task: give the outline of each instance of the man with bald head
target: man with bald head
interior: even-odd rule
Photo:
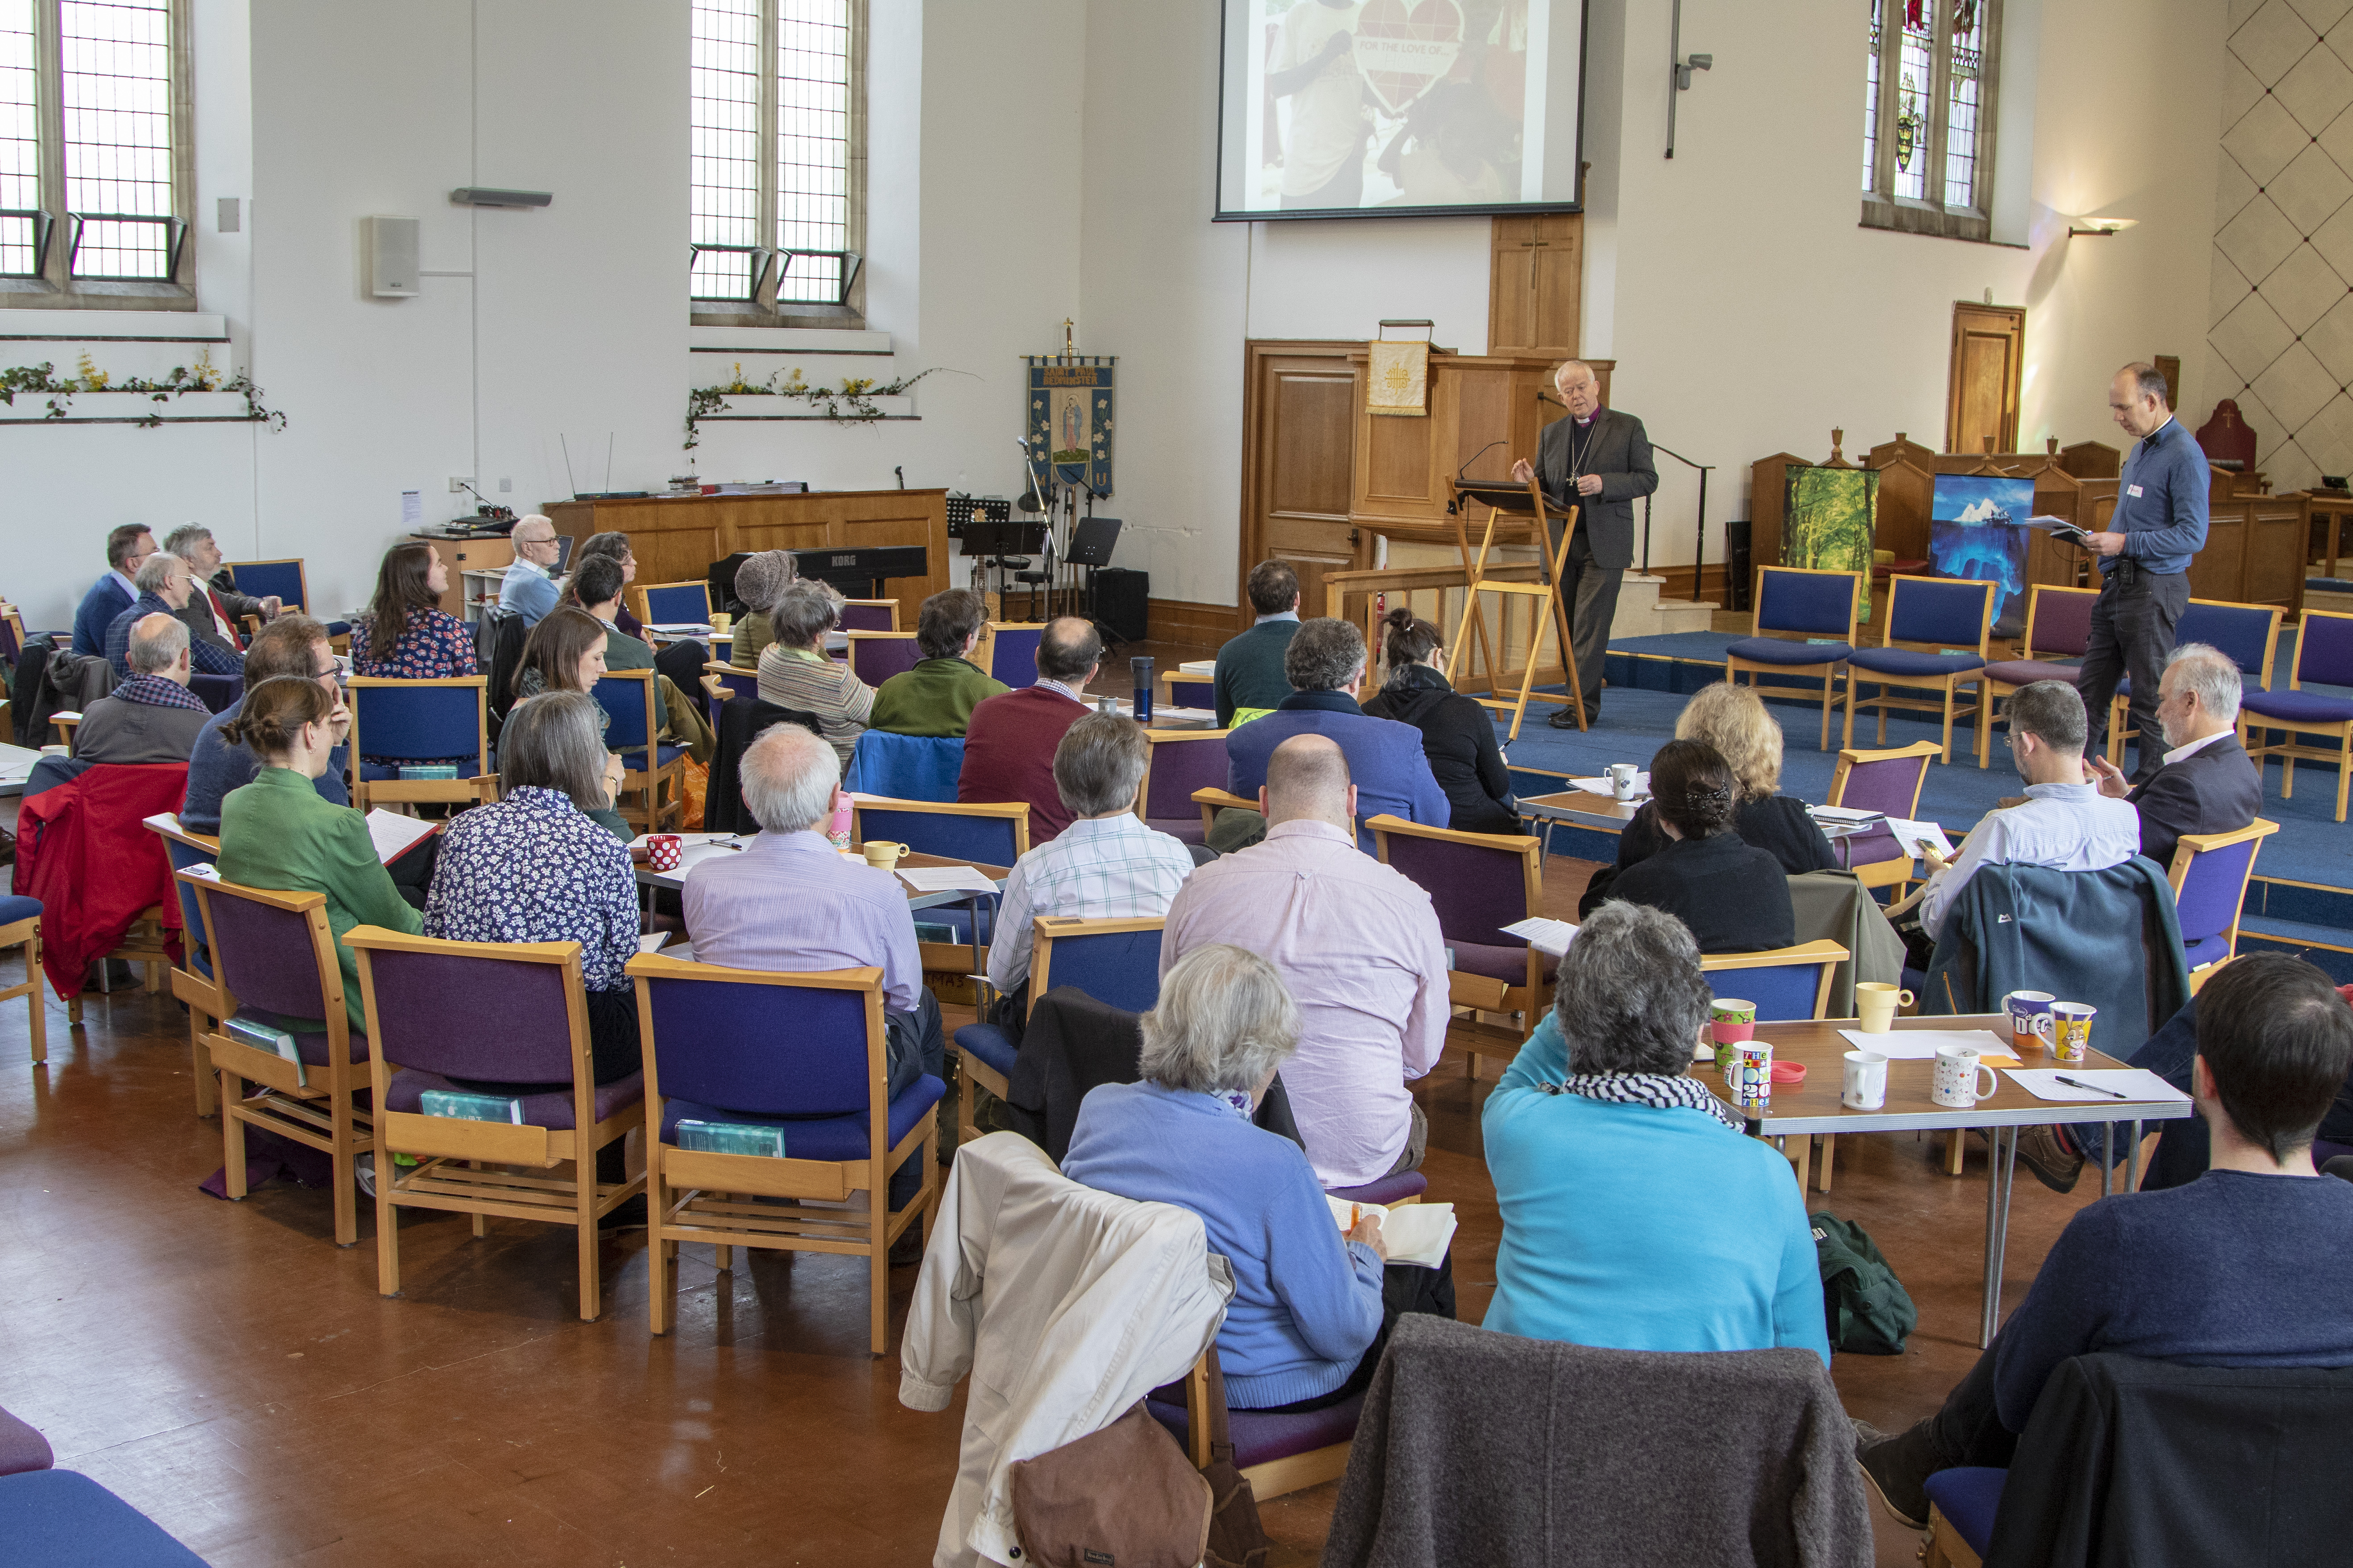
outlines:
[[[177,617],[195,595],[198,584],[191,568],[183,560],[165,552],[147,555],[133,579],[139,595],[132,605],[113,619],[105,631],[103,650],[119,682],[132,673],[126,656],[134,625],[150,615],[161,613]],[[242,660],[237,652],[222,644],[195,641],[191,650],[192,670],[211,675],[236,675],[241,672]]]
[[[502,579],[499,607],[521,615],[526,626],[533,626],[557,606],[559,595],[554,581],[554,569],[562,558],[562,547],[554,523],[544,515],[533,513],[521,518],[509,535],[514,556]]]
[[[210,716],[204,704],[189,691],[191,639],[187,627],[168,612],[157,611],[140,618],[129,627],[126,641],[127,675],[107,697],[90,703],[75,734],[74,759],[86,763],[153,764],[187,762]]]
[[[1161,950],[1162,975],[1193,947],[1225,942],[1261,954],[1276,966],[1301,1010],[1299,1047],[1281,1072],[1306,1153],[1325,1187],[1356,1186],[1420,1165],[1428,1126],[1406,1083],[1425,1075],[1439,1058],[1451,1010],[1446,951],[1429,895],[1405,877],[1358,850],[1352,827],[1357,804],[1345,754],[1328,737],[1298,734],[1273,749],[1258,797],[1268,824],[1265,840],[1196,869],[1169,907]]]
[[[1511,470],[1516,483],[1539,476],[1549,509],[1578,508],[1577,527],[1562,570],[1560,592],[1567,610],[1587,724],[1598,720],[1605,652],[1623,572],[1632,562],[1633,500],[1651,494],[1659,485],[1651,448],[1640,418],[1602,406],[1598,377],[1585,362],[1570,360],[1557,368],[1554,383],[1567,415],[1542,428],[1535,462],[1521,459]],[[1577,717],[1563,705],[1547,721],[1555,728],[1577,728]],[[1563,523],[1556,518],[1551,522],[1550,551],[1558,551]]]

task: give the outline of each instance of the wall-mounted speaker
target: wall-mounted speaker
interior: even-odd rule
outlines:
[[[410,298],[419,294],[419,220],[411,216],[373,216],[361,219],[361,246],[366,263],[366,289],[375,298]]]

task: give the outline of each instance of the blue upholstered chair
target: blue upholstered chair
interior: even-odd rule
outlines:
[[[37,1065],[47,1061],[45,999],[40,992],[45,979],[41,969],[40,922],[43,908],[37,900],[22,896],[0,895],[0,948],[18,947],[26,963],[26,981],[0,991],[0,1003],[24,996],[29,1000],[30,1061]]]
[[[2348,783],[2353,783],[2353,700],[2301,689],[2306,680],[2337,688],[2353,688],[2353,614],[2306,609],[2299,624],[2296,656],[2286,691],[2248,690],[2242,700],[2242,731],[2257,742],[2246,747],[2261,771],[2269,756],[2282,761],[2282,797],[2292,798],[2293,767],[2298,759],[2333,763],[2338,772],[2334,820],[2346,822]],[[2329,735],[2334,743],[2325,748],[2298,743],[2297,736]],[[2267,734],[2275,729],[2284,732],[2280,742],[2269,742]]]
[[[354,677],[348,685],[352,718],[350,745],[355,763],[354,806],[363,811],[391,802],[477,802],[480,787],[472,781],[491,774],[486,675],[423,679]],[[454,759],[459,775],[451,779],[403,779],[401,766],[448,763]]]
[[[726,702],[735,697],[758,698],[758,680],[756,669],[747,669],[719,662],[707,662],[704,668],[703,683],[709,723],[714,734],[718,733],[721,711]]]
[[[1099,1002],[1135,1013],[1149,1011],[1157,1002],[1163,919],[1159,917],[1089,920],[1039,916],[1027,937],[1032,943],[1028,994],[1031,1006],[1050,988],[1071,985]],[[982,981],[981,1022],[956,1029],[953,1040],[964,1064],[964,1084],[956,1114],[960,1142],[980,1136],[975,1121],[975,1084],[1006,1100],[1018,1047],[1002,1027],[987,1021],[994,1011],[993,991]],[[1006,933],[1002,940],[1024,940],[1023,933]]]
[[[2056,662],[2051,656],[2080,659],[2088,647],[2091,614],[2099,595],[2097,589],[2037,584],[2031,587],[2021,658],[1989,662],[1984,668],[1978,713],[1977,752],[1979,769],[1989,766],[1991,727],[2000,719],[1994,710],[1996,701],[2028,685],[2045,680],[2059,680],[2073,685],[2080,683],[2080,665]]]
[[[74,1471],[45,1468],[0,1477],[0,1534],[5,1534],[8,1561],[29,1564],[104,1564],[108,1568],[205,1568],[203,1560],[133,1507],[89,1477]]]
[[[2213,647],[2239,668],[2245,695],[2268,694],[2284,610],[2278,606],[2193,599],[2186,606],[2175,628],[2174,646],[2199,642]],[[2110,707],[2106,752],[2111,762],[2120,765],[2128,725],[2132,685],[2128,676],[2118,681]]]
[[[623,798],[617,807],[624,820],[642,833],[665,831],[673,819],[682,824],[684,814],[684,747],[659,742],[653,669],[609,671],[594,684],[592,694],[610,718],[604,740],[607,748],[624,759]]]
[[[887,1048],[880,969],[868,968],[816,973],[770,973],[690,963],[655,953],[631,960],[642,1024],[646,1117],[649,1324],[655,1335],[669,1331],[678,1243],[714,1242],[721,1270],[729,1270],[733,1246],[863,1255],[869,1263],[871,1348],[877,1356],[886,1350],[890,1247],[909,1226],[935,1213],[939,1189],[934,1148],[943,1081],[925,1074],[895,1100],[886,1098]],[[679,1123],[689,1121],[778,1129],[783,1155],[706,1152],[681,1146]],[[921,1169],[917,1192],[894,1212],[885,1201],[891,1175],[912,1159]],[[860,1191],[871,1200],[861,1211],[839,1205]]]
[[[2183,836],[2179,841],[2168,878],[2174,891],[2192,994],[2221,966],[2235,956],[2235,946],[2245,894],[2262,840],[2278,830],[2278,824],[2258,817],[2244,828],[2229,833]]]
[[[639,607],[639,620],[647,626],[709,625],[712,612],[706,581],[648,585],[636,590]]]
[[[237,593],[254,598],[278,597],[285,610],[308,614],[306,573],[301,558],[225,563]]]
[[[989,623],[990,647],[987,667],[989,674],[999,682],[1016,689],[1034,684],[1037,679],[1036,654],[1045,628],[1045,623]]]
[[[1862,574],[1765,565],[1757,569],[1752,637],[1730,644],[1726,650],[1725,680],[1736,685],[1740,672],[1820,678],[1821,684],[1820,748],[1826,751],[1838,671],[1851,658],[1858,609],[1863,599]]]
[[[843,784],[845,790],[908,801],[955,802],[965,747],[965,738],[907,736],[870,729],[859,734]]]
[[[1759,952],[1703,955],[1701,963],[1714,995],[1732,995],[1755,1003],[1757,1023],[1820,1019],[1825,1012],[1835,969],[1851,956],[1842,944],[1824,940]],[[1820,1158],[1812,1178],[1821,1192],[1831,1191],[1837,1136],[1830,1133],[1820,1138]],[[1814,1138],[1801,1135],[1782,1146],[1791,1150],[1801,1194],[1806,1188]]]
[[[907,844],[913,853],[1008,868],[1029,848],[1028,808],[1024,803],[970,804],[882,798],[852,791],[852,847],[861,847],[870,839]],[[921,911],[925,921],[948,925],[955,942],[971,945],[970,962],[976,971],[985,965],[985,947],[993,938],[993,921],[997,900],[994,894],[959,894],[964,906],[937,905]]]
[[[1857,706],[1878,710],[1877,744],[1884,747],[1890,709],[1942,713],[1941,762],[1949,763],[1957,688],[1965,684],[1979,686],[1989,636],[1995,582],[1896,575],[1891,578],[1882,647],[1857,648],[1850,658],[1841,747],[1852,748]],[[1937,700],[1891,695],[1891,689],[1936,691]],[[1864,700],[1858,695],[1866,679],[1878,689],[1878,696]],[[1975,718],[1974,707],[1957,710],[1959,718]]]
[[[208,711],[217,713],[235,704],[242,694],[244,688],[242,677],[232,675],[216,675],[195,672],[190,676],[189,689],[205,705]]]
[[[923,657],[915,634],[892,631],[848,631],[848,662],[852,672],[867,686],[878,689],[890,677],[913,668]]]

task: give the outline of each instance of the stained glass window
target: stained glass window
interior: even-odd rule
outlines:
[[[1869,28],[1863,139],[1863,221],[1865,225],[1977,239],[1989,238],[1989,221],[1985,190],[1999,47],[2000,0],[1866,0]]]
[[[1874,188],[1880,76],[1880,16],[1881,0],[1865,0],[1869,9],[1870,48],[1867,58],[1862,188],[1868,193]]]
[[[1934,34],[1929,16],[1929,0],[1904,0],[1905,12],[1900,37],[1894,130],[1894,193],[1899,197],[1916,200],[1924,195],[1927,123],[1926,114],[1935,61]]]

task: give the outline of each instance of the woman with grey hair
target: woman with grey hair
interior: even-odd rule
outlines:
[[[842,596],[828,584],[814,580],[798,580],[784,584],[769,609],[769,621],[775,640],[761,652],[758,664],[759,697],[764,702],[815,715],[821,733],[834,747],[846,774],[859,736],[865,731],[875,701],[875,690],[824,651],[825,634],[839,625]]]
[[[446,940],[487,942],[579,942],[596,1082],[610,1082],[639,1070],[639,1046],[634,993],[623,966],[637,952],[640,917],[628,848],[588,815],[609,806],[607,763],[595,700],[582,692],[551,691],[517,705],[501,732],[499,752],[501,800],[455,816],[446,832],[423,916],[423,934]],[[486,1092],[519,1093],[522,1086],[470,1086]]]
[[[1365,1215],[1351,1228],[1338,1225],[1300,1144],[1253,1124],[1253,1112],[1298,1043],[1300,1012],[1271,963],[1230,944],[1209,944],[1188,952],[1164,975],[1156,1006],[1142,1017],[1141,1082],[1098,1086],[1082,1101],[1062,1169],[1072,1181],[1132,1199],[1173,1204],[1201,1217],[1208,1248],[1230,1260],[1236,1289],[1217,1341],[1229,1404],[1237,1409],[1304,1411],[1338,1404],[1367,1384],[1391,1323],[1405,1310],[1453,1313],[1451,1270],[1388,1265],[1377,1215]]]
[[[743,608],[734,624],[730,659],[733,668],[756,669],[760,654],[774,641],[770,611],[785,586],[798,580],[797,558],[787,550],[771,550],[754,554],[739,566],[734,584],[734,599]]]
[[[1740,1118],[1689,1069],[1704,1039],[1712,993],[1691,933],[1675,917],[1657,909],[1612,900],[1592,913],[1562,958],[1554,1005],[1489,1096],[1482,1112],[1482,1142],[1504,1227],[1496,1260],[1497,1288],[1483,1326],[1500,1331],[1604,1348],[1691,1352],[1799,1347],[1830,1360],[1821,1287],[1809,1219],[1785,1160],[1763,1141],[1744,1136]]]

